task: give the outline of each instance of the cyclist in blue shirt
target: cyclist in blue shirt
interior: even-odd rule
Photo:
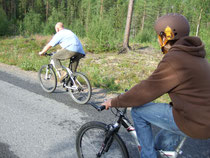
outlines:
[[[55,68],[59,71],[61,75],[60,80],[61,83],[62,81],[66,75],[66,71],[63,70],[62,67],[60,60],[64,60],[69,59],[74,56],[74,59],[72,65],[72,71],[75,72],[79,63],[79,60],[86,55],[84,51],[81,43],[77,36],[70,30],[64,28],[63,23],[59,22],[55,25],[55,27],[56,33],[51,40],[43,49],[40,53],[39,51],[39,55],[44,55],[50,48],[55,46],[58,44],[63,48],[57,51],[52,57],[53,60],[55,64]]]

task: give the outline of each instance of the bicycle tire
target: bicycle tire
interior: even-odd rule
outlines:
[[[43,65],[40,69],[38,73],[38,77],[39,77],[40,84],[43,90],[49,93],[52,93],[54,90],[55,92],[55,90],[57,86],[57,79],[56,74],[54,70],[51,65]]]
[[[75,72],[71,75],[73,75],[73,78],[75,78],[75,84],[76,84],[78,88],[76,89],[71,89],[70,88],[69,93],[71,97],[75,102],[79,104],[83,104],[87,103],[90,99],[92,94],[92,88],[90,83],[87,77],[83,74],[78,72]],[[71,84],[72,83],[70,80],[68,84]],[[67,85],[70,86],[71,88],[71,85]]]
[[[107,129],[107,125],[101,122],[93,121],[91,122],[89,122],[83,125],[77,133],[76,142],[76,146],[77,154],[78,158],[98,158],[97,153],[99,152],[105,138],[106,133]],[[103,158],[129,158],[129,155],[126,147],[123,141],[120,136],[116,133],[113,136],[113,140],[111,145],[108,151],[103,153],[104,154],[99,157]]]

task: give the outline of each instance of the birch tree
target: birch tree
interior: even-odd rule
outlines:
[[[127,17],[125,31],[124,36],[123,49],[118,53],[123,53],[129,51],[131,49],[129,45],[130,30],[131,26],[132,16],[133,12],[134,0],[129,0],[128,11]]]

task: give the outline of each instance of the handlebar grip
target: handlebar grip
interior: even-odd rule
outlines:
[[[104,105],[100,106],[94,103],[92,103],[90,102],[89,104],[94,107],[97,111],[103,111],[106,107]]]
[[[103,111],[106,107],[103,105],[101,106],[100,106],[96,109],[99,111]]]
[[[49,53],[45,52],[44,55],[47,56],[52,56],[57,52],[53,52]]]

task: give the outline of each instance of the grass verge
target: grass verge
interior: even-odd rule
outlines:
[[[86,57],[81,60],[77,71],[84,72],[89,79],[93,87],[97,87],[107,89],[111,93],[122,93],[126,88],[128,89],[145,79],[152,73],[157,66],[163,55],[158,51],[150,47],[143,45],[135,45],[135,51],[124,54],[119,55],[115,52],[110,53],[101,53],[97,54],[91,53],[87,53]],[[14,65],[23,69],[37,72],[43,64],[49,64],[49,57],[39,57],[38,53],[50,39],[51,37],[47,36],[33,35],[35,36],[27,37],[18,36],[12,37],[4,37],[0,38],[0,62],[11,65]],[[169,102],[169,98],[168,95],[165,95],[156,100],[156,102]],[[67,61],[62,64],[66,65]],[[59,48],[53,48],[55,50]]]

